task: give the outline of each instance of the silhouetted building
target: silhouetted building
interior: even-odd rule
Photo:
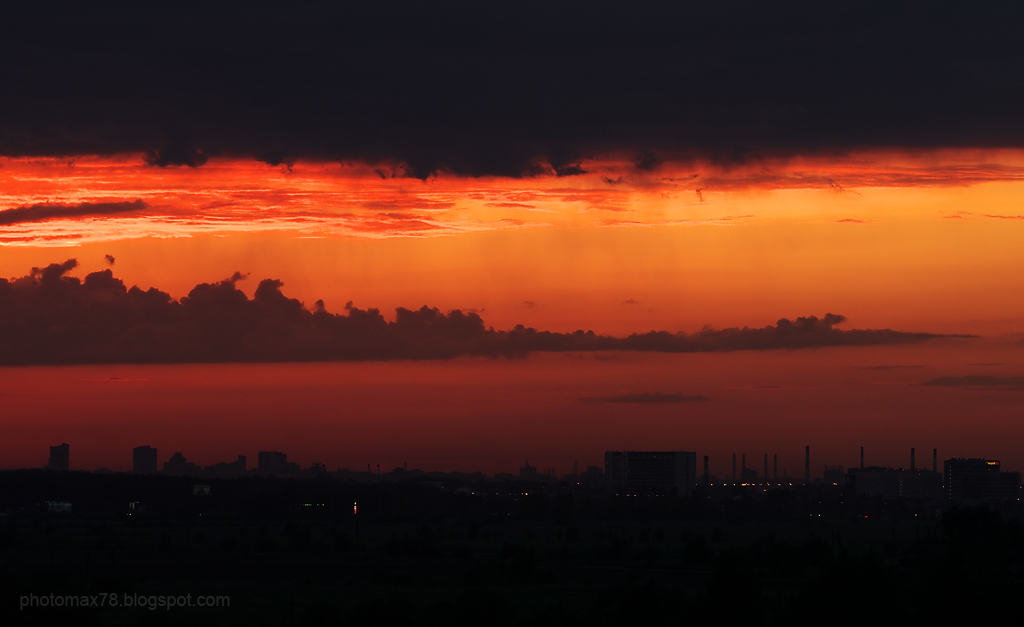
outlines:
[[[524,466],[520,468],[519,473],[519,478],[522,479],[533,480],[538,478],[538,473],[536,468],[531,466],[527,460]]]
[[[956,503],[1000,502],[1006,500],[1018,500],[1020,495],[1020,472],[1001,472],[999,460],[954,458],[944,461],[944,474],[946,494],[947,498]]]
[[[202,469],[196,464],[187,461],[181,452],[175,452],[169,460],[163,464],[163,473],[174,475],[190,475],[195,476],[200,474]]]
[[[221,462],[211,466],[204,467],[204,473],[210,476],[217,477],[238,477],[244,475],[247,469],[247,459],[245,455],[238,455],[236,461],[232,462]]]
[[[845,474],[842,466],[834,466],[836,467],[825,466],[823,476],[823,480],[825,484],[842,485],[845,483]]]
[[[133,448],[133,472],[139,474],[155,474],[158,470],[158,458],[157,449],[147,445]]]
[[[298,464],[288,462],[286,454],[282,452],[268,451],[260,451],[258,454],[258,471],[262,474],[282,475],[291,473],[299,470]]]
[[[595,466],[588,466],[585,471],[580,474],[580,482],[592,487],[593,488],[600,488],[603,484],[605,479],[603,469]]]
[[[47,469],[61,471],[69,471],[69,446],[66,442],[60,445],[50,447],[50,453],[48,462],[46,466]]]
[[[908,499],[913,500],[930,500],[942,498],[942,475],[925,470],[910,470],[876,467],[868,467],[861,469],[850,469],[846,476],[848,487],[854,494],[872,497],[880,497],[884,500]]]
[[[758,474],[756,470],[749,468],[743,468],[741,471],[740,482],[744,484],[752,484],[757,483],[758,479]]]
[[[571,483],[574,482],[579,482],[579,474],[578,461],[574,460],[572,472],[563,476],[563,480]]]
[[[605,455],[605,474],[609,490],[616,494],[623,491],[664,494],[688,495],[696,485],[696,454],[692,452],[676,451],[672,452],[608,451]]]

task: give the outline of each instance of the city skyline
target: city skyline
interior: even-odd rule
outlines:
[[[600,495],[614,499],[637,497],[694,503],[744,498],[778,498],[769,494],[812,489],[840,492],[866,506],[865,498],[916,510],[923,506],[938,506],[937,512],[958,507],[985,505],[1016,512],[1020,505],[1022,485],[1020,472],[1004,469],[1000,461],[986,458],[944,458],[940,473],[938,450],[932,448],[931,469],[916,466],[916,448],[909,449],[910,468],[866,465],[864,447],[860,448],[860,465],[847,468],[825,464],[821,477],[811,472],[811,446],[804,446],[804,478],[779,477],[775,463],[770,477],[765,453],[763,474],[747,466],[745,453],[741,454],[741,467],[737,468],[737,454],[732,455],[731,477],[721,478],[710,473],[710,457],[702,456],[702,472],[698,472],[696,451],[604,451],[604,466],[587,466],[582,472],[576,459],[570,472],[559,475],[555,467],[536,468],[527,459],[517,474],[500,471],[489,477],[480,471],[446,473],[403,466],[388,470],[368,462],[365,472],[346,468],[330,470],[325,464],[314,462],[308,469],[288,460],[286,453],[279,451],[258,451],[256,467],[248,468],[246,455],[238,455],[236,460],[203,467],[190,461],[180,452],[175,452],[157,469],[158,450],[146,445],[133,448],[132,476],[171,477],[227,481],[256,477],[267,479],[329,480],[367,484],[425,482],[438,490],[446,483],[459,485],[446,487],[471,496],[478,493],[467,486],[487,481],[507,486],[497,488],[496,496],[518,484],[542,484],[541,494],[552,488],[560,493]],[[50,447],[50,458],[43,470],[68,475],[69,444]],[[73,501],[47,501],[48,512],[71,513]],[[209,484],[194,484],[193,495],[208,496],[213,492]],[[105,476],[126,474],[104,468],[92,473]],[[133,515],[139,502],[131,502],[129,515]]]
[[[239,453],[234,460],[199,464],[191,461],[180,451],[159,456],[159,447],[142,445],[132,448],[132,470],[115,469],[104,466],[91,472],[131,472],[137,474],[190,474],[174,464],[176,459],[180,465],[186,463],[196,477],[219,473],[250,472],[286,474],[303,470],[323,469],[329,472],[362,472],[359,464],[328,469],[326,465],[317,461],[310,462],[308,466],[288,461],[286,451],[259,450],[254,457],[257,466],[248,466],[247,461],[250,457]],[[916,463],[916,446],[908,449],[908,465],[871,463],[871,457],[865,457],[865,447],[860,447],[860,464],[834,464],[834,460],[827,460],[822,464],[812,463],[810,445],[804,445],[804,470],[809,473],[811,482],[827,479],[829,470],[886,469],[939,472],[940,463],[960,459],[990,459],[985,457],[972,458],[958,457],[941,459],[937,447],[931,450],[930,467]],[[771,483],[780,480],[799,483],[806,476],[790,475],[785,467],[779,472],[778,453],[764,453],[764,471],[758,471],[756,467],[748,466],[745,453],[733,453],[731,467],[720,475],[709,471],[708,476],[717,481],[733,484],[743,482],[742,475],[749,472],[757,483]],[[557,466],[545,466],[541,472],[527,460],[516,476],[521,478],[540,477],[553,479],[582,476],[578,459],[572,461],[573,472],[558,472]],[[50,446],[50,457],[42,469],[90,471],[83,468],[69,468],[69,443]],[[367,461],[367,474],[372,475],[396,471],[443,472],[435,469],[409,468],[407,462],[391,467]],[[705,471],[710,470],[710,457],[698,451],[671,451],[694,455],[693,463],[702,456]],[[695,485],[702,485],[704,474],[695,464],[688,472]],[[610,451],[605,451],[602,471],[608,467]],[[493,472],[494,477],[514,475],[507,471]],[[772,471],[768,467],[769,454],[773,458]],[[645,451],[623,450],[625,454]],[[477,470],[468,473],[487,475]],[[740,466],[735,463],[740,454]],[[823,469],[821,473],[816,472],[817,467]],[[595,468],[592,464],[584,468]],[[1000,460],[993,460],[998,466]]]

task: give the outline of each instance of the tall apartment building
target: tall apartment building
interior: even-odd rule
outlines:
[[[644,451],[608,451],[605,455],[605,473],[608,489],[614,493],[629,492],[655,494],[672,494],[682,496],[688,495],[697,485],[696,453],[681,451],[655,452]]]
[[[946,495],[951,502],[963,503],[997,502],[1007,500],[1015,500],[1020,498],[1020,472],[1002,472],[999,460],[953,458],[944,462],[944,479]]]
[[[133,472],[137,474],[155,474],[158,470],[158,460],[157,449],[148,445],[133,448]]]
[[[48,462],[46,466],[47,469],[62,471],[69,471],[69,446],[66,442],[56,446],[51,446],[49,449],[50,453]]]

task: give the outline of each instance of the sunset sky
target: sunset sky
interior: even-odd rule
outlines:
[[[115,274],[130,286],[157,287],[181,298],[197,283],[224,279],[237,270],[250,277],[238,286],[250,295],[263,277],[282,280],[287,294],[311,306],[318,299],[337,312],[348,302],[389,311],[398,306],[474,310],[498,329],[520,324],[564,332],[582,328],[618,335],[657,329],[692,331],[704,326],[764,325],[784,317],[841,312],[859,325],[948,333],[1010,333],[1024,330],[1021,291],[1011,288],[1024,270],[1019,244],[1024,226],[1024,152],[975,150],[900,154],[870,153],[843,158],[790,160],[725,170],[701,163],[664,163],[649,173],[624,160],[580,161],[585,175],[469,178],[444,173],[420,182],[370,165],[306,162],[275,166],[248,160],[214,160],[198,168],[153,168],[139,155],[69,159],[8,158],[0,162],[0,200],[11,214],[1,232],[0,267],[8,278],[70,257],[79,260],[81,273],[107,268],[106,254],[116,258]]]
[[[295,461],[356,469],[367,463],[509,473],[527,459],[568,473],[573,461],[599,465],[604,450],[620,448],[695,450],[725,476],[727,454],[746,452],[754,469],[772,452],[798,477],[805,443],[817,451],[814,467],[854,464],[859,445],[879,451],[875,463],[900,466],[914,445],[919,458],[987,455],[1021,470],[1024,399],[1024,47],[1005,34],[1020,8],[796,4],[775,10],[741,1],[730,8],[654,9],[624,16],[560,8],[541,19],[526,10],[418,7],[285,10],[257,5],[241,15],[213,10],[201,17],[126,11],[108,20],[68,4],[52,19],[46,41],[25,34],[47,17],[28,8],[0,29],[0,278],[0,399],[5,432],[0,468],[43,465],[47,446],[68,441],[74,468],[119,467],[141,443],[159,447],[162,462],[176,449],[202,465],[280,447]],[[264,353],[199,345],[172,354],[172,346],[217,315],[224,329],[244,324],[227,309],[198,309],[201,296],[233,298],[240,289],[253,312],[297,300],[317,326],[305,340],[375,308],[395,328],[391,353],[328,351],[310,363],[215,363],[303,361],[287,342]],[[761,328],[773,340],[728,345],[713,333],[700,348],[529,348],[506,358],[505,336],[407,335],[395,310],[461,311],[498,333],[522,326],[564,334],[582,330],[613,339],[662,330],[684,343],[703,329]],[[846,319],[791,342],[776,321],[828,314]],[[657,403],[580,400],[656,393],[708,399]],[[166,293],[159,315],[123,287]],[[335,330],[340,345],[350,347],[361,331]],[[270,337],[264,312],[245,323]],[[103,322],[105,348],[85,337]],[[433,352],[402,352],[407,337]],[[41,269],[75,259],[49,280]]]

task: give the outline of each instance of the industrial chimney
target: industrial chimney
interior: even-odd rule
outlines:
[[[805,448],[805,483],[810,483],[810,461],[809,444]]]
[[[915,457],[915,449],[911,447],[911,454],[910,467],[911,471],[916,470]]]

